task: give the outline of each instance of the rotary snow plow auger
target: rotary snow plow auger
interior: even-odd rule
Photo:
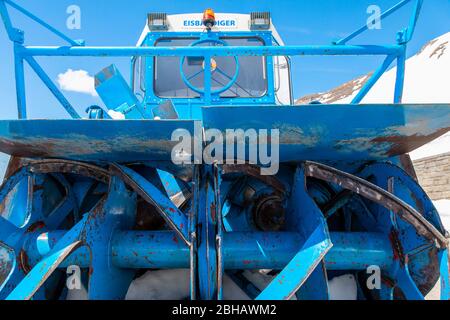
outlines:
[[[387,46],[346,45],[348,41],[363,31],[365,27],[331,46],[284,46],[272,24],[269,13],[215,15],[210,9],[202,14],[175,15],[149,14],[147,25],[136,47],[88,47],[67,37],[48,25],[43,25],[70,43],[64,47],[30,47],[24,45],[23,33],[12,27],[6,4],[43,23],[33,15],[9,0],[0,0],[0,11],[10,38],[14,43],[19,120],[0,120],[0,151],[12,155],[0,193],[0,299],[65,299],[68,294],[66,268],[78,268],[89,299],[125,299],[131,283],[148,271],[171,269],[189,269],[190,299],[222,299],[230,297],[226,283],[230,280],[250,299],[330,299],[330,279],[349,274],[354,277],[357,299],[421,299],[441,280],[441,298],[449,299],[448,237],[433,203],[417,183],[408,153],[449,131],[449,105],[401,105],[406,46],[412,35],[422,2],[416,0],[409,28],[398,34],[398,44]],[[291,105],[290,55],[379,55],[387,58],[349,105]],[[89,108],[87,118],[83,120],[35,60],[36,56],[133,56],[131,88],[113,64],[96,75],[95,88],[108,110],[95,106]],[[23,68],[27,62],[73,118],[69,120],[27,120]],[[357,105],[394,60],[397,60],[398,73],[394,105]],[[386,16],[411,1],[403,1],[382,16]]]

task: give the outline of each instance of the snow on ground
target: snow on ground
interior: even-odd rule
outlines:
[[[183,300],[190,297],[189,270],[185,269],[174,269],[172,270],[168,270],[148,271],[142,276],[132,282],[126,296],[126,300]]]
[[[125,119],[125,115],[121,112],[117,112],[113,110],[109,110],[108,113],[108,114],[112,119],[117,120],[123,120]]]
[[[126,300],[183,300],[190,297],[189,273],[189,269],[172,269],[170,270],[165,270],[149,271],[132,282],[126,296]],[[354,275],[348,274],[332,278],[329,282],[330,300],[357,300],[357,285]],[[229,277],[225,275],[223,283],[223,296],[224,300],[249,300],[249,296],[239,288]],[[262,291],[270,282],[270,277],[255,271],[246,271],[245,276],[251,280]],[[83,286],[80,290],[69,290],[67,300],[88,300],[88,292]]]
[[[86,289],[82,284],[80,289],[76,289],[68,290],[66,300],[73,301],[83,301],[88,300],[88,294]]]
[[[142,276],[133,281],[126,296],[126,300],[179,300],[188,299],[190,295],[190,273],[189,269],[176,269],[172,270],[166,270],[148,271]],[[249,300],[249,298],[229,277],[225,275],[223,283],[223,298],[226,300]]]
[[[330,280],[328,284],[329,284],[330,299],[333,300],[357,300],[357,284],[354,275],[350,274],[346,274],[341,276],[335,277]]]
[[[168,270],[163,270],[149,271],[132,282],[126,296],[126,300],[184,300],[190,298],[190,273],[189,269],[172,269]],[[226,274],[223,281],[223,298],[226,300],[249,300],[249,298]],[[67,300],[87,300],[88,294],[86,289],[83,287],[78,290],[69,290]]]
[[[435,201],[433,202],[436,208],[440,215],[443,224],[446,229],[446,230],[450,231],[450,199],[446,199],[448,200],[441,200]]]

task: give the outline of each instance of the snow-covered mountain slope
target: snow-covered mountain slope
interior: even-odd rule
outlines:
[[[406,63],[404,96],[403,97],[403,103],[450,103],[450,31],[425,45],[417,54],[409,58]],[[328,92],[310,95],[297,100],[297,104],[306,104],[312,101],[319,101],[323,103],[335,103],[339,104],[350,103],[367,80],[371,74],[368,74],[348,82]],[[396,66],[384,74],[364,99],[361,103],[392,103],[393,101],[396,72]],[[449,133],[421,148],[420,148],[410,154],[413,159],[418,159],[443,153],[450,152],[450,133]]]

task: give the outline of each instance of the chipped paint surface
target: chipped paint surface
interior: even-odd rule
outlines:
[[[204,125],[206,129],[213,128],[220,129],[223,133],[227,128],[254,129],[280,129],[280,162],[308,160],[318,161],[329,160],[335,161],[340,160],[353,161],[358,160],[380,160],[410,152],[437,138],[450,130],[450,104],[435,104],[433,105],[320,105],[268,107],[228,107],[224,106],[203,108]]]
[[[263,268],[278,270],[267,287],[260,287],[254,296],[267,299],[290,299],[295,293],[299,299],[330,299],[327,270],[351,271],[364,270],[372,263],[383,267],[383,277],[393,280],[379,293],[382,298],[423,298],[422,294],[438,276],[437,257],[449,244],[436,211],[425,193],[404,172],[390,167],[400,156],[449,131],[449,105],[336,105],[275,106],[279,91],[274,87],[275,69],[281,66],[268,58],[266,67],[267,92],[259,98],[227,98],[218,96],[219,90],[212,90],[210,65],[206,69],[203,89],[198,99],[176,100],[183,118],[204,120],[204,129],[259,130],[278,129],[281,134],[276,146],[282,169],[276,177],[260,177],[253,166],[225,168],[218,165],[198,164],[187,168],[185,183],[151,171],[162,171],[171,165],[172,133],[181,128],[193,132],[194,121],[110,120],[40,120],[0,121],[0,150],[15,156],[8,169],[7,179],[0,189],[0,234],[20,263],[12,267],[14,278],[5,280],[7,271],[0,269],[0,279],[7,283],[8,290],[0,290],[0,297],[28,299],[64,298],[52,283],[54,270],[73,262],[80,263],[89,279],[88,295],[90,299],[123,299],[131,282],[139,273],[138,268],[191,267],[191,299],[222,299],[223,272],[227,268],[236,271]],[[394,101],[401,101],[405,74],[401,67],[414,28],[409,28],[395,45],[343,45],[359,34],[364,28],[337,42],[338,46],[274,46],[274,29],[232,33],[235,37],[259,36],[265,41],[266,46],[204,46],[152,48],[153,41],[168,34],[151,31],[141,47],[87,47],[51,29],[71,45],[64,47],[28,47],[23,45],[23,34],[15,30],[4,4],[0,9],[9,37],[14,43],[18,113],[20,118],[27,119],[26,96],[22,61],[26,60],[72,118],[80,117],[35,60],[33,56],[134,56],[134,62],[141,56],[183,56],[202,57],[209,63],[211,56],[237,56],[326,55],[380,55],[388,57],[373,78],[373,82],[397,58],[398,70]],[[123,113],[123,118],[162,118],[151,108],[163,101],[149,90],[139,100],[113,64],[96,77],[96,88],[106,107]],[[266,212],[269,222],[283,211],[283,222],[275,232],[251,216],[252,206]],[[226,35],[211,30],[197,34],[201,42],[215,42]],[[163,222],[160,226],[143,218],[150,213],[157,213]],[[415,25],[423,0],[416,0],[411,25]],[[102,110],[92,105],[88,118],[101,118]],[[8,268],[13,258],[0,251],[1,262]],[[23,224],[9,224],[16,216],[30,218]],[[204,108],[200,106],[219,103],[237,106]],[[372,83],[367,84],[353,101],[359,101]],[[251,147],[267,148],[266,141],[250,143]],[[16,197],[15,185],[20,184],[23,197]],[[20,163],[16,157],[34,158],[28,163]],[[360,289],[358,294],[370,299],[372,294]],[[143,74],[147,82],[154,77],[153,71]],[[177,206],[173,200],[178,191],[182,200]],[[317,162],[333,162],[339,170]],[[235,218],[234,223],[227,223],[227,233],[221,224]],[[244,136],[236,142],[241,146],[246,143]],[[406,4],[407,0],[394,7],[392,12]],[[448,274],[448,265],[444,265],[441,274]],[[267,143],[275,145],[276,134]],[[442,47],[431,55],[440,56]],[[244,231],[234,229],[241,223]]]
[[[17,157],[40,158],[61,158],[75,160],[106,161],[170,160],[172,148],[178,143],[170,141],[173,131],[182,128],[192,132],[194,121],[170,120],[159,121],[147,120],[128,120],[122,121],[102,120],[3,120],[0,123],[0,151]]]

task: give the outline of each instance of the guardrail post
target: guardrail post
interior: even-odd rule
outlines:
[[[18,49],[23,45],[17,44],[19,43],[14,43],[14,54],[15,72],[16,94],[17,98],[18,118],[21,119],[27,119],[26,102],[25,88],[24,69],[24,58],[18,53]]]
[[[403,103],[402,102],[404,87],[404,83],[406,59],[406,46],[403,46],[403,50],[401,54],[397,57],[397,63],[396,80],[394,98],[394,103],[397,104]]]
[[[210,104],[212,99],[211,94],[212,79],[211,68],[211,56],[207,55],[209,56],[204,56],[204,96],[205,104],[208,105]]]

